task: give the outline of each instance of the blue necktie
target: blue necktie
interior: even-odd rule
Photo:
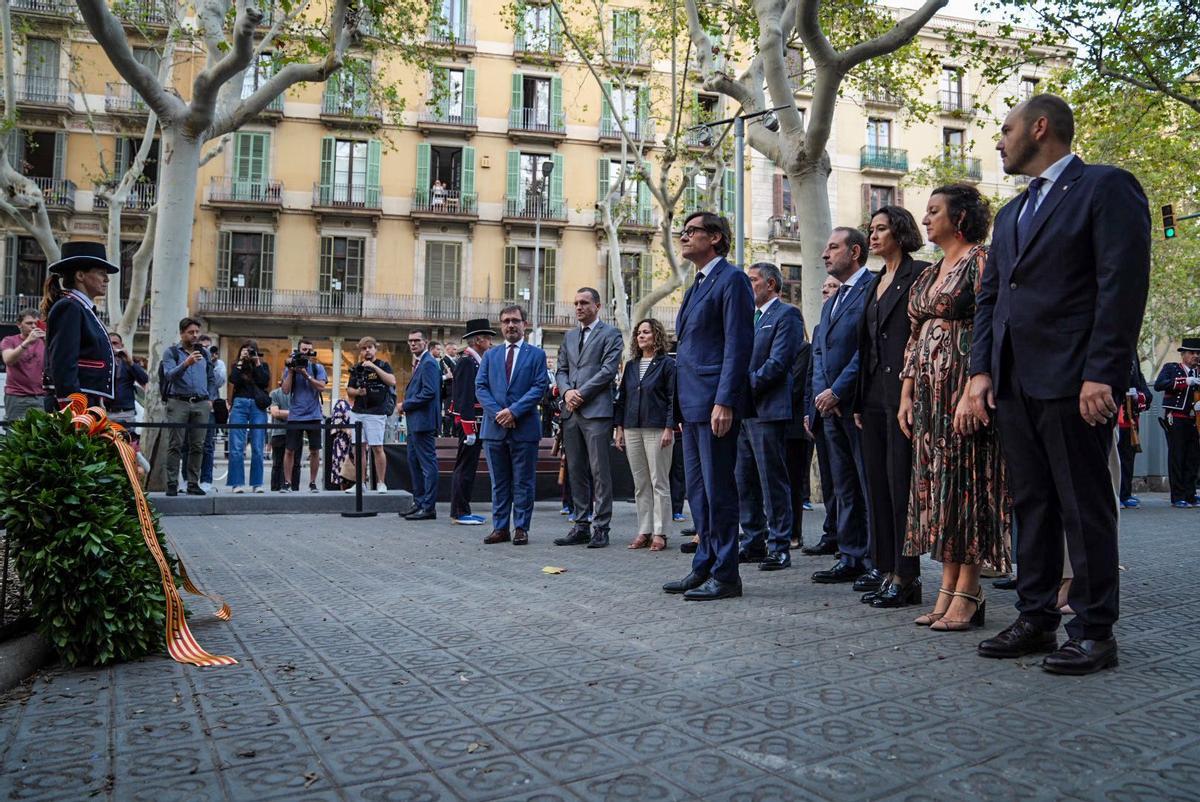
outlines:
[[[850,285],[844,284],[839,287],[839,288],[834,300],[831,310],[831,318],[838,311],[839,305],[850,288]]]
[[[1048,181],[1044,178],[1039,177],[1031,180],[1027,190],[1025,204],[1018,222],[1017,231],[1017,245],[1019,251],[1025,246],[1032,231],[1033,225],[1037,210],[1035,205],[1042,186]]]

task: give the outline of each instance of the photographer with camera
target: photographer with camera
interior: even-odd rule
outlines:
[[[377,342],[374,337],[366,336],[358,342],[360,360],[350,371],[347,393],[352,399],[352,423],[361,421],[363,442],[370,447],[374,462],[377,493],[386,493],[386,458],[383,446],[386,420],[396,407],[396,380],[392,368],[386,361],[376,358]],[[364,452],[354,456],[358,479],[367,488],[368,477]]]
[[[159,370],[160,392],[166,402],[167,422],[187,424],[187,428],[171,428],[167,456],[167,496],[177,496],[182,447],[186,436],[187,446],[186,479],[188,495],[207,495],[200,485],[205,440],[212,414],[212,401],[217,395],[215,365],[210,351],[199,344],[200,322],[187,316],[179,322],[180,341],[164,350]]]
[[[200,486],[207,492],[212,492],[215,455],[215,444],[218,427],[227,423],[229,410],[225,400],[226,389],[228,383],[227,366],[220,356],[220,348],[214,344],[210,334],[202,333],[198,339],[199,344],[209,351],[212,358],[217,391],[213,401],[209,425],[204,444],[204,457],[202,462]],[[228,443],[226,443],[226,453],[228,453]]]
[[[233,390],[228,422],[232,424],[267,424],[267,410],[271,404],[268,392],[270,385],[270,367],[263,363],[256,340],[248,339],[243,341],[231,375]],[[266,429],[249,430],[231,429],[228,434],[229,448],[228,484],[233,493],[244,493],[245,477],[244,453],[248,433],[251,447],[250,484],[254,493],[262,493],[264,478],[264,449]]]
[[[300,339],[297,350],[287,358],[281,386],[283,392],[291,395],[291,405],[289,409],[284,468],[284,477],[289,479],[307,433],[309,452],[310,492],[318,492],[317,480],[321,448],[322,394],[326,387],[327,377],[325,369],[316,359],[315,347],[310,339]],[[299,491],[298,485],[292,486],[289,480],[281,489],[285,492],[290,490]]]
[[[124,424],[136,422],[136,389],[140,386],[144,388],[150,380],[148,373],[138,364],[133,359],[124,346],[122,337],[117,332],[109,332],[109,340],[115,356],[114,365],[114,396],[112,401],[106,408],[108,419]],[[130,431],[135,440],[138,434],[135,430]]]

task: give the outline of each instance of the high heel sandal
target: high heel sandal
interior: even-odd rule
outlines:
[[[650,544],[650,535],[642,533],[644,534],[638,534],[634,541],[627,546],[627,549],[640,549],[647,548]]]
[[[652,536],[652,544],[649,549],[650,551],[655,552],[664,550],[667,546],[667,537],[664,535],[656,534]]]
[[[974,595],[957,591],[953,592],[953,596],[965,598],[975,603],[976,609],[969,621],[958,621],[941,619],[935,625],[931,625],[931,629],[937,631],[964,631],[974,628],[981,628],[985,622],[985,611],[986,603],[981,586]]]
[[[920,626],[930,626],[943,618],[946,612],[931,612],[923,615],[914,620],[914,624]],[[955,592],[946,588],[939,588],[938,593],[953,596]]]

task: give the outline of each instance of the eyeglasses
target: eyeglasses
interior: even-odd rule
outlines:
[[[708,229],[704,227],[690,226],[680,231],[678,235],[679,239],[690,238],[700,233],[708,233]]]

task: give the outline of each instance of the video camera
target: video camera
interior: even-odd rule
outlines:
[[[291,353],[285,363],[286,367],[294,369],[307,369],[309,362],[309,355],[297,349]]]

